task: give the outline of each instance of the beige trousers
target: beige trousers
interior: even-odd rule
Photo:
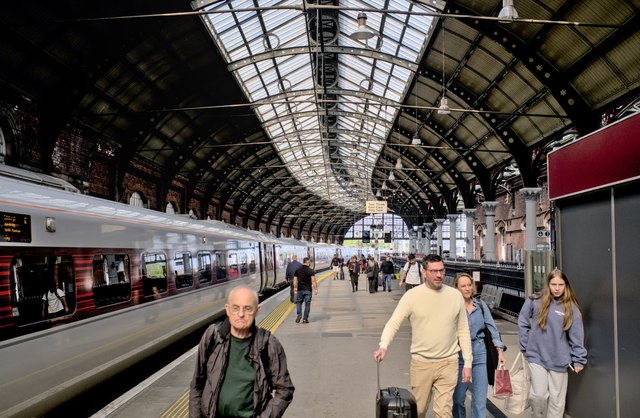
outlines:
[[[412,392],[416,399],[419,418],[424,418],[427,411],[433,389],[434,395],[434,403],[433,408],[436,418],[452,418],[453,394],[457,383],[458,373],[458,358],[456,358],[435,362],[424,362],[411,359],[410,382],[412,388]]]

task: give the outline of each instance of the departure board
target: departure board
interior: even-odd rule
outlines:
[[[6,212],[0,212],[0,237],[3,242],[12,242],[31,243],[31,222],[30,215],[10,213]]]

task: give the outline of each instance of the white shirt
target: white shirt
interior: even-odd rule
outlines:
[[[47,291],[41,300],[48,302],[48,305],[46,313],[53,314],[51,313],[56,313],[64,309],[64,305],[62,303],[60,299],[66,295],[61,289],[56,289],[57,296],[52,291]]]
[[[414,285],[421,284],[422,282],[420,275],[421,269],[420,265],[417,260],[413,265],[409,262],[406,263],[403,269],[406,273],[405,280],[406,283]]]

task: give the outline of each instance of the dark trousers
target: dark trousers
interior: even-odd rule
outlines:
[[[358,273],[350,272],[350,280],[352,285],[352,289],[355,291],[359,290],[358,289]]]

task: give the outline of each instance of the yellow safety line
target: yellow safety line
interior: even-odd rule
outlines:
[[[285,319],[294,308],[295,304],[290,302],[288,298],[282,302],[268,315],[258,324],[258,326],[268,330],[273,334],[279,326],[283,323]],[[183,394],[160,415],[160,418],[188,418],[188,405],[189,389],[186,389]],[[332,271],[320,275],[317,280],[319,282],[325,279],[331,275]]]

